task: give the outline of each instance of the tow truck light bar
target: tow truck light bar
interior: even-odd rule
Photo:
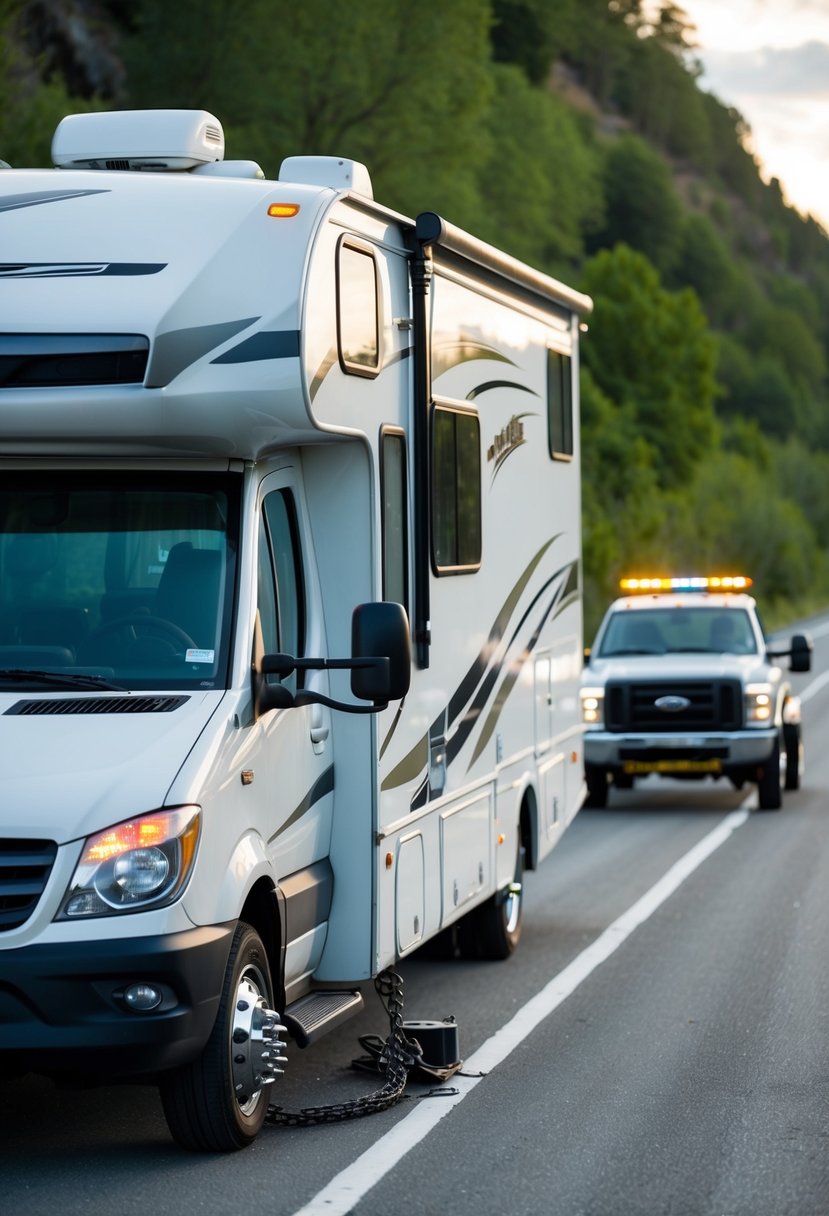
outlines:
[[[620,579],[620,587],[623,591],[632,592],[676,591],[744,591],[752,585],[752,578],[740,575],[727,575],[725,576],[708,576],[646,577],[624,578]]]

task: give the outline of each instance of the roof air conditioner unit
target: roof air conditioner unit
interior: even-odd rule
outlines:
[[[52,141],[52,162],[59,168],[115,170],[181,171],[222,160],[224,155],[224,134],[220,121],[206,111],[159,109],[76,114],[67,116],[59,123]]]

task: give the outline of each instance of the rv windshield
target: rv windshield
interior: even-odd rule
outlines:
[[[14,687],[56,688],[110,686],[139,689],[226,687],[238,532],[240,477],[229,474],[125,471],[100,473],[85,471],[4,472],[0,494],[0,691]]]

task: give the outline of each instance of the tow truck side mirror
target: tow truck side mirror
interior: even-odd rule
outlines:
[[[811,663],[813,644],[809,635],[792,635],[790,647],[790,670],[794,672],[807,672],[811,670]]]

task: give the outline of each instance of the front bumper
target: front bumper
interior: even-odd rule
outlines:
[[[584,762],[609,771],[634,775],[660,771],[666,774],[728,774],[750,770],[764,763],[771,755],[775,741],[779,737],[777,728],[747,731],[698,733],[691,735],[670,735],[658,733],[625,734],[602,731],[586,731],[584,738]]]
[[[0,950],[0,1070],[115,1078],[154,1074],[196,1059],[210,1036],[219,1004],[234,924],[193,929],[165,936],[27,946]],[[127,986],[140,980],[160,986],[165,997],[157,1010],[141,1014],[127,1007],[122,994]]]

